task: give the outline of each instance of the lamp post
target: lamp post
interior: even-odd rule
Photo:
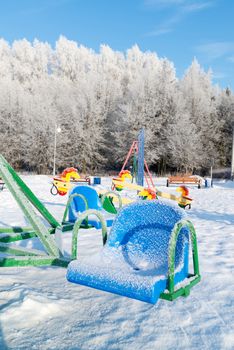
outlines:
[[[213,172],[214,162],[214,158],[211,158],[211,166],[210,173],[211,181],[210,186],[213,187]]]
[[[55,124],[54,139],[54,151],[53,166],[53,176],[55,176],[56,160],[56,156],[57,140],[57,133],[60,133],[61,132],[61,128]]]
[[[233,182],[234,178],[234,120],[232,123],[232,153],[231,168],[231,179]]]

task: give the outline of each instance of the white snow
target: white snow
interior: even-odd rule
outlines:
[[[42,350],[105,349],[142,349],[146,350],[161,349],[234,349],[234,256],[234,184],[230,182],[215,182],[214,188],[204,189],[190,188],[190,195],[194,199],[191,210],[187,212],[196,229],[197,234],[202,281],[192,289],[189,298],[180,298],[173,302],[161,300],[154,306],[149,304],[66,282],[66,269],[55,267],[0,268],[1,277],[0,292],[0,349],[38,349]],[[61,220],[67,198],[58,196],[54,197],[49,192],[51,185],[47,176],[23,176],[24,180],[58,220]],[[0,195],[0,225],[25,225],[24,216],[6,188]],[[99,250],[102,243],[101,231],[92,230],[80,230],[78,242],[78,255],[83,256],[90,256]],[[166,179],[155,179],[156,188],[176,194],[174,187],[165,188]],[[70,233],[65,233],[64,238],[64,246],[70,250]],[[38,242],[34,238],[33,242],[21,245],[39,249]],[[110,188],[110,179],[105,179],[103,188]],[[129,193],[132,198],[134,192],[123,191],[124,194]]]

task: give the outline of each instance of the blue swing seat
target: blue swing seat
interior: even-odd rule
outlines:
[[[91,187],[86,185],[87,186],[77,186],[72,189],[70,193],[70,195],[75,194],[79,194],[83,195],[86,199],[88,204],[88,209],[94,209],[100,211],[104,217],[105,218],[107,227],[113,226],[112,225],[115,218],[115,215],[111,215],[104,210],[103,210],[101,202],[99,198],[98,194],[95,189]],[[69,211],[68,215],[69,219],[69,222],[74,223],[77,219],[79,217],[79,213],[83,213],[86,209],[84,201],[79,197],[74,197],[69,207]],[[88,219],[88,224],[96,228],[96,229],[100,229],[101,228],[101,224],[99,220],[94,216],[90,215]]]
[[[118,214],[110,232],[106,245],[94,256],[72,261],[68,266],[67,275],[68,281],[106,291],[154,304],[158,299],[160,295],[167,287],[168,271],[168,248],[169,242],[174,225],[180,220],[185,218],[185,211],[174,205],[170,205],[157,201],[138,201],[123,208]],[[187,228],[183,228],[180,233],[177,242],[175,260],[175,284],[185,279],[188,275],[189,233]]]

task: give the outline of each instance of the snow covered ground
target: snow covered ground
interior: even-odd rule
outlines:
[[[190,193],[194,201],[188,215],[194,224],[197,232],[202,281],[191,290],[191,295],[187,298],[180,298],[172,303],[160,300],[156,305],[152,305],[66,282],[66,269],[55,267],[0,268],[1,279],[0,286],[0,349],[38,349],[42,350],[109,349],[147,350],[162,349],[234,349],[234,191],[234,185],[230,182],[219,182],[211,189],[202,189],[192,188]],[[57,219],[61,220],[67,197],[51,196],[48,176],[23,176],[26,182]],[[24,218],[7,189],[0,193],[0,226],[25,224]],[[97,230],[81,230],[78,245],[78,255],[90,255],[97,251],[101,245],[101,234]],[[156,188],[174,193],[175,187],[165,188],[165,179],[156,179]],[[70,244],[70,234],[64,236],[68,248]],[[27,247],[38,247],[37,239],[35,240]],[[105,178],[104,185],[110,185],[110,180]]]

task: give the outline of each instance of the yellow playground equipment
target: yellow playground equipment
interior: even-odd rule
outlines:
[[[62,173],[60,176],[56,177],[53,178],[52,187],[50,191],[52,195],[56,195],[58,194],[62,196],[65,195],[71,189],[72,185],[72,181],[78,182],[81,178],[76,168],[70,167],[72,168],[66,168]]]
[[[144,198],[149,200],[156,199],[159,197],[176,201],[180,207],[184,208],[188,207],[190,210],[191,206],[192,198],[187,197],[189,196],[189,190],[184,186],[180,186],[176,191],[181,193],[180,197],[169,193],[159,191],[155,188],[151,189],[141,186],[123,181],[118,179],[113,179],[113,183],[115,187],[121,186],[123,188],[121,189],[126,188],[139,191],[137,196],[140,196]]]
[[[132,178],[133,179],[130,171],[128,170],[123,170],[119,173],[118,178],[114,178],[112,184],[112,190],[117,189],[115,190],[119,191],[123,190],[124,185],[123,187],[121,184],[116,185],[114,182],[114,180],[125,183],[125,182],[129,183],[128,181],[132,182]]]
[[[121,201],[123,205],[129,204],[135,201],[131,199],[126,197],[121,197]],[[113,203],[119,203],[119,199],[117,195],[116,196],[113,192],[110,194],[108,194],[108,198],[109,196],[113,201]],[[99,196],[102,196],[104,195],[109,192],[106,190],[97,190]]]
[[[177,188],[176,191],[181,193],[181,197],[178,197],[182,199],[183,199],[183,203],[181,200],[178,200],[178,205],[182,207],[183,208],[188,206],[189,209],[191,209],[191,202],[192,200],[189,196],[188,198],[189,192],[189,191],[187,187],[185,186],[181,186]]]

